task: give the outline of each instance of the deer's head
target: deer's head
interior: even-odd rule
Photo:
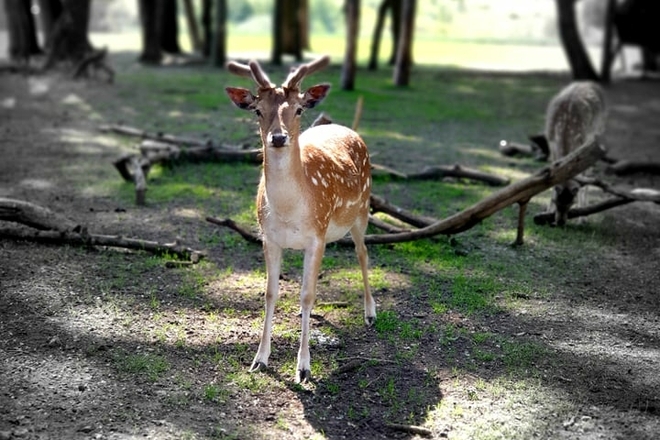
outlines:
[[[253,94],[249,89],[237,87],[227,87],[226,92],[233,103],[239,108],[254,112],[258,118],[263,145],[267,148],[279,148],[286,147],[297,141],[300,130],[300,117],[305,109],[313,108],[324,99],[330,88],[330,84],[321,84],[313,86],[301,92],[301,83],[305,76],[323,68],[329,64],[329,58],[325,56],[309,63],[301,65],[292,71],[280,87],[276,87],[269,79],[257,61],[251,61],[246,65],[231,61],[227,66],[229,71],[237,75],[252,78],[258,86],[257,95]]]

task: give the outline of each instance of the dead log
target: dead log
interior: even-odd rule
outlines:
[[[660,163],[656,162],[643,162],[624,160],[620,160],[608,165],[607,171],[614,173],[616,175],[621,176],[639,173],[645,173],[649,174],[660,175]]]
[[[395,233],[368,235],[364,238],[367,244],[383,244],[410,241],[431,237],[437,235],[453,235],[469,229],[491,215],[515,203],[525,203],[534,196],[557,184],[575,176],[587,169],[604,155],[604,151],[596,140],[592,139],[580,148],[527,178],[512,184],[496,192],[468,208],[443,220],[438,220],[415,230]],[[228,219],[221,224],[236,230],[247,231]],[[341,245],[353,245],[352,241],[348,237],[336,242]],[[519,222],[518,241],[522,241],[523,231],[523,225]],[[392,210],[400,215],[403,210],[398,207]],[[372,201],[382,201],[376,196],[372,196]],[[254,234],[248,234],[250,241],[254,239]],[[418,220],[417,215],[409,220]],[[374,210],[380,209],[376,206]]]
[[[567,216],[568,219],[591,215],[597,213],[633,202],[635,200],[618,197],[614,197],[586,207],[578,208],[573,208],[568,211]],[[545,212],[535,215],[533,219],[534,223],[538,225],[553,224],[555,220],[555,214],[552,212]]]
[[[261,239],[258,235],[243,227],[239,225],[231,219],[218,219],[211,217],[207,217],[206,220],[211,223],[221,226],[227,227],[235,231],[245,239],[249,242],[256,243],[262,243]]]
[[[0,220],[15,222],[40,230],[51,230],[59,232],[77,231],[81,231],[81,226],[73,221],[44,207],[24,201],[5,198],[0,198]]]
[[[483,182],[492,186],[502,186],[507,185],[510,181],[509,179],[480,171],[457,164],[448,166],[444,165],[428,166],[418,173],[408,174],[403,173],[389,167],[372,162],[372,169],[378,171],[387,175],[394,180],[439,180],[447,177],[462,178]]]
[[[431,437],[433,433],[430,429],[418,426],[412,425],[399,424],[395,423],[385,422],[385,426],[391,429],[404,432],[409,434],[418,435],[426,437]]]
[[[0,238],[55,244],[64,244],[86,246],[102,246],[117,247],[145,251],[160,255],[169,254],[195,262],[199,261],[204,253],[183,246],[177,243],[163,244],[158,242],[127,238],[119,236],[93,234],[79,224],[42,206],[19,200],[0,198],[0,220],[13,222],[37,229],[37,231],[11,228],[0,228]]]
[[[574,208],[569,210],[568,215],[568,219],[592,215],[615,207],[620,206],[634,202],[652,202],[660,205],[660,191],[654,189],[642,188],[636,188],[629,191],[623,190],[596,179],[592,179],[580,178],[579,181],[583,184],[587,184],[599,187],[605,192],[615,196],[595,204],[580,208]],[[535,215],[533,220],[535,224],[542,225],[548,224],[554,222],[554,213],[550,212],[546,212]]]
[[[504,186],[511,182],[509,179],[459,165],[458,163],[452,166],[445,166],[439,165],[426,167],[420,173],[410,174],[407,176],[408,180],[432,180],[441,179],[446,177],[463,178],[483,182],[493,186]]]
[[[203,257],[203,253],[181,245],[177,243],[173,243],[165,244],[157,242],[112,235],[101,235],[81,232],[41,231],[35,231],[7,228],[0,228],[0,238],[51,244],[63,245],[90,246],[98,246],[115,247],[148,252],[158,255],[174,255],[182,259],[197,262]]]
[[[425,227],[438,221],[437,219],[430,217],[417,215],[409,211],[391,204],[383,198],[376,195],[372,194],[370,200],[371,209],[373,213],[380,212],[387,214],[410,225],[420,228]]]
[[[159,133],[152,133],[126,125],[120,124],[112,124],[110,125],[103,125],[99,127],[99,131],[106,133],[113,133],[145,139],[150,139],[178,145],[189,146],[201,146],[199,147],[213,146],[213,142],[210,140],[203,140],[191,138],[175,136],[158,132]]]

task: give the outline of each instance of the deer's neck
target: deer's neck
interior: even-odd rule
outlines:
[[[301,158],[300,149],[297,143],[293,143],[289,146],[277,149],[270,148],[264,154],[264,164],[263,177],[266,191],[270,203],[287,203],[299,201],[302,190],[304,172]]]

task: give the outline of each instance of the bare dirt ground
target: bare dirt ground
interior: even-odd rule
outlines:
[[[110,264],[116,272],[117,251],[109,262],[106,250],[89,250],[0,240],[0,439],[259,438],[418,438],[413,434],[388,429],[382,417],[430,426],[435,438],[468,438],[478,424],[519,425],[510,435],[519,438],[603,438],[654,439],[660,431],[660,213],[657,206],[637,204],[607,213],[607,227],[617,250],[574,272],[567,270],[566,284],[553,297],[529,301],[517,315],[498,315],[478,324],[494,332],[541,340],[556,350],[540,369],[546,374],[529,380],[556,391],[554,408],[539,412],[550,395],[517,400],[510,395],[535,392],[532,384],[529,390],[501,390],[507,404],[500,403],[494,390],[490,399],[473,399],[492,366],[480,369],[472,381],[456,374],[437,341],[422,335],[420,357],[397,364],[383,362],[373,366],[366,377],[339,371],[314,388],[301,390],[275,372],[264,377],[280,385],[262,385],[259,378],[235,377],[226,396],[214,397],[199,391],[203,385],[221,381],[228,370],[245,371],[254,352],[258,330],[240,322],[260,316],[262,285],[242,281],[238,272],[217,284],[207,281],[209,296],[204,304],[175,294],[179,273],[159,268],[140,274],[131,270],[145,255],[118,252],[125,276],[140,279],[135,285],[105,276]],[[123,151],[121,146],[96,132],[98,119],[85,103],[118,100],[114,87],[92,82],[71,82],[58,77],[35,79],[4,74],[0,78],[0,196],[28,200],[94,226],[95,231],[164,240],[177,236],[194,246],[206,225],[177,207],[134,210],[79,184],[85,176],[114,174],[109,164]],[[610,157],[660,162],[660,85],[651,81],[621,81],[607,91],[612,113],[607,138]],[[343,334],[346,358],[389,358],[393,346],[367,329]],[[183,331],[186,345],[164,344],[138,336],[150,335],[155,297],[162,322]],[[224,255],[218,245],[208,257],[221,268],[227,259],[248,270],[262,264],[259,247],[245,247],[245,255]],[[424,315],[402,287],[381,293],[405,316]],[[280,363],[296,350],[296,339],[280,338],[273,362]],[[242,311],[224,326],[213,322],[207,309],[230,309]],[[660,188],[660,177],[637,176],[618,180],[620,184]],[[141,367],[129,365],[130,353],[140,353],[153,361],[142,369],[148,376],[141,379],[130,373]],[[390,376],[404,377],[408,386],[390,401],[385,394]],[[425,416],[442,402],[449,417],[424,421]],[[218,360],[240,358],[240,364],[219,370]],[[295,294],[297,281],[284,279],[284,291]],[[461,354],[470,342],[457,339],[452,350]],[[460,326],[472,326],[460,316],[448,316]],[[316,355],[334,347],[318,345]],[[330,313],[322,325],[334,325]],[[162,370],[154,360],[165,359]],[[284,322],[295,329],[296,319]],[[113,291],[121,284],[121,298]],[[458,408],[472,415],[461,417]]]

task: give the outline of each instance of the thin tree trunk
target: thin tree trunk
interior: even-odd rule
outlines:
[[[184,5],[189,34],[194,51],[198,52],[202,52],[202,44],[199,33],[199,28],[198,28],[194,5],[191,0],[184,0]]]
[[[283,24],[284,0],[275,0],[273,22],[273,39],[272,60],[272,64],[277,65],[282,65],[283,45]]]
[[[359,31],[360,5],[360,0],[346,0],[345,6],[345,10],[347,26],[346,49],[344,61],[342,68],[341,79],[341,86],[343,90],[354,90],[356,66],[357,48],[357,39]]]
[[[216,0],[216,9],[215,32],[213,40],[213,50],[212,63],[216,66],[224,66],[226,59],[226,32],[227,10],[226,0]]]
[[[33,55],[42,53],[37,41],[36,30],[33,17],[30,10],[30,3],[23,0],[5,0],[4,5],[8,20],[7,24],[9,32],[9,54],[11,59],[27,61]]]
[[[39,15],[44,35],[44,47],[48,52],[52,46],[52,41],[55,24],[63,12],[62,5],[59,0],[39,0],[40,11]]]
[[[416,0],[404,0],[402,15],[402,25],[401,34],[399,40],[397,56],[394,72],[394,76],[393,81],[396,86],[408,86],[410,78],[410,72],[412,61],[412,46],[416,5]]]
[[[210,57],[211,53],[212,39],[213,35],[211,21],[212,0],[203,0],[202,5],[202,17],[201,19],[203,31],[203,45],[202,52],[205,57]]]
[[[178,25],[177,0],[162,0],[162,5],[161,16],[156,18],[161,21],[160,44],[163,51],[168,53],[177,54],[182,53],[178,41]]]
[[[143,44],[142,53],[139,59],[143,63],[157,64],[162,60],[161,39],[161,21],[159,18],[162,14],[163,3],[159,0],[138,0],[142,34],[142,42]]]
[[[370,56],[368,67],[369,70],[377,70],[378,64],[378,59],[383,28],[388,10],[391,8],[392,0],[383,0],[378,9],[377,19],[375,24],[374,31],[372,38]]]
[[[391,53],[389,63],[391,66],[395,65],[399,45],[401,29],[402,17],[402,0],[391,0],[392,8],[391,21],[392,43]]]
[[[609,83],[611,79],[611,68],[616,54],[613,45],[614,15],[616,4],[616,0],[607,0],[606,10],[604,24],[605,34],[604,34],[602,55],[601,72],[601,78],[604,83]]]
[[[579,80],[599,80],[598,75],[594,69],[582,42],[577,25],[574,5],[576,0],[556,0],[557,9],[558,15],[559,31],[561,42],[568,59],[574,79]]]

